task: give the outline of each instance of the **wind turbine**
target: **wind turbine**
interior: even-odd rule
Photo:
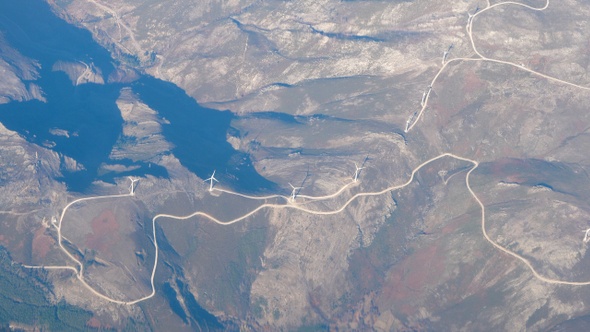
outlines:
[[[455,44],[451,44],[445,52],[444,50],[442,62],[443,66],[445,62],[446,61],[449,54],[452,49],[453,49],[454,45]]]
[[[291,201],[295,201],[296,197],[298,193],[303,187],[296,187],[289,183],[292,189],[291,197]]]
[[[354,174],[353,181],[356,182],[358,181],[358,176],[359,176],[362,169],[364,169],[364,167],[359,167],[355,162],[355,165],[356,169]]]
[[[135,184],[135,183],[139,181],[139,179],[135,179],[131,177],[128,177],[128,178],[131,182],[129,189],[130,191],[130,195],[133,196],[134,196]]]
[[[590,240],[590,228],[586,230],[585,231],[584,230],[585,234],[583,241],[584,243],[588,243]]]
[[[204,182],[209,181],[210,181],[210,184],[209,191],[212,191],[213,187],[213,181],[218,182],[220,182],[214,177],[216,170],[214,170],[210,178],[209,178],[205,180],[204,181]]]

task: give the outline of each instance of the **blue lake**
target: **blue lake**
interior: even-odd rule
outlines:
[[[54,15],[47,4],[40,0],[30,0],[25,3],[18,1],[0,1],[0,31],[11,46],[26,56],[39,62],[41,66],[39,79],[34,82],[45,92],[47,103],[36,101],[8,103],[0,106],[0,122],[9,129],[17,132],[29,141],[40,145],[47,141],[55,142],[54,150],[83,164],[86,170],[75,172],[62,171],[64,181],[70,191],[85,192],[94,180],[113,181],[113,173],[98,175],[99,166],[103,163],[113,163],[108,157],[115,143],[122,134],[123,120],[116,105],[120,90],[124,87],[131,87],[145,103],[171,123],[163,126],[163,133],[166,139],[174,145],[172,152],[184,166],[202,178],[207,178],[213,170],[217,170],[216,177],[228,186],[240,191],[257,192],[275,189],[276,185],[259,175],[253,167],[248,155],[233,149],[226,139],[234,115],[228,111],[223,112],[202,107],[177,86],[145,75],[133,83],[125,84],[118,83],[105,85],[89,84],[74,87],[64,72],[54,72],[50,69],[56,61],[81,61],[94,64],[106,77],[115,70],[116,60],[112,59],[108,51],[95,42],[88,31],[69,25]],[[141,167],[131,172],[119,174],[168,176],[164,168],[131,161],[113,161],[116,163]],[[59,128],[75,134],[68,137],[51,135],[51,128]]]

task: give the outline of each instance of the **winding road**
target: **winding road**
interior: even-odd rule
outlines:
[[[315,210],[304,207],[296,201],[291,201],[290,197],[282,195],[254,196],[239,193],[224,189],[213,188],[212,190],[249,199],[256,200],[280,199],[284,200],[284,204],[275,204],[265,203],[239,217],[225,221],[201,211],[197,211],[189,215],[181,216],[166,214],[158,214],[152,218],[152,239],[155,251],[153,268],[150,279],[152,293],[140,298],[131,300],[115,299],[98,291],[88,284],[84,278],[83,264],[67,250],[63,243],[64,238],[61,232],[61,227],[65,216],[70,208],[78,203],[108,198],[134,197],[135,179],[131,179],[130,193],[124,194],[99,196],[76,199],[65,206],[58,221],[53,224],[57,231],[59,248],[75,263],[75,266],[23,266],[31,268],[59,270],[64,269],[73,271],[82,285],[95,295],[110,302],[125,305],[133,305],[153,297],[156,293],[154,280],[159,260],[159,250],[156,231],[156,222],[160,219],[185,220],[199,216],[221,225],[230,225],[241,221],[265,209],[292,209],[316,215],[330,215],[337,214],[343,211],[354,201],[360,197],[375,196],[381,195],[405,188],[413,182],[417,172],[432,162],[445,158],[451,158],[472,164],[465,176],[465,184],[474,201],[478,204],[481,210],[481,229],[483,236],[493,247],[523,263],[537,279],[547,283],[563,285],[578,286],[590,285],[590,281],[570,281],[550,278],[543,275],[533,267],[532,263],[522,256],[502,246],[491,239],[486,231],[486,208],[472,188],[470,183],[471,175],[479,165],[478,161],[456,155],[452,153],[443,153],[425,161],[413,169],[408,179],[403,183],[391,186],[379,191],[356,193],[338,208],[333,210]],[[471,58],[464,57],[451,59],[445,62],[431,81],[431,86],[435,85],[439,77],[449,64],[458,62],[463,63],[478,61],[485,61],[514,67],[554,82],[586,90],[590,88],[569,82],[532,70],[511,62],[489,58],[481,54],[476,47],[472,32],[473,24],[478,16],[500,6],[507,5],[521,6],[533,11],[542,11],[549,7],[549,1],[542,7],[534,7],[516,2],[510,1],[493,4],[488,0],[487,7],[470,16],[466,29],[474,52],[477,57]],[[308,202],[334,199],[346,193],[348,188],[356,184],[352,180],[337,191],[329,195],[317,196],[298,195],[297,199],[304,199]],[[428,105],[430,90],[426,96],[422,107],[412,123],[407,126],[406,132],[411,131],[418,123]],[[109,8],[90,0],[105,10],[113,13],[119,25],[119,17]]]
[[[87,77],[90,73],[90,66],[87,64],[81,61],[78,61],[85,66],[85,70],[79,75],[76,81],[75,85],[78,86],[81,84],[81,80],[84,79],[88,80],[88,77]]]

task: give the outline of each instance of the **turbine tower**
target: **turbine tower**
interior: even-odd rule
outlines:
[[[362,169],[364,169],[364,167],[359,167],[355,162],[355,165],[356,169],[353,177],[353,181],[356,182],[358,181],[358,176],[359,176]]]
[[[204,181],[204,182],[209,181],[210,183],[209,191],[211,192],[213,188],[214,181],[216,182],[220,182],[214,177],[216,170],[214,170],[210,178],[209,178],[205,180]]]
[[[292,189],[291,196],[291,201],[294,202],[296,198],[296,197],[299,192],[303,187],[296,187],[289,183]]]
[[[135,179],[129,176],[128,178],[131,182],[129,189],[130,191],[130,195],[133,196],[134,196],[134,192],[136,188],[135,183],[139,181],[139,179]]]

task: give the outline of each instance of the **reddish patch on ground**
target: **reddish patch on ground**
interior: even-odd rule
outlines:
[[[529,65],[534,70],[543,72],[546,71],[546,66],[548,62],[548,61],[546,57],[539,54],[533,54],[530,60],[529,61]]]
[[[101,328],[101,324],[99,320],[95,317],[91,317],[86,323],[86,326],[97,329]]]
[[[502,156],[509,157],[516,157],[519,155],[514,148],[514,146],[510,145],[503,145],[501,148],[502,153],[501,154]]]
[[[471,94],[485,88],[486,85],[484,81],[479,78],[475,73],[474,71],[470,71],[465,74],[464,79],[463,91],[467,94]]]
[[[109,253],[111,248],[118,242],[120,236],[118,231],[120,227],[113,212],[110,210],[105,210],[98,216],[91,221],[92,234],[86,235],[86,246],[89,248],[101,253],[103,255],[110,256],[106,254]]]
[[[395,266],[391,271],[383,287],[383,297],[400,304],[400,311],[406,315],[413,315],[417,313],[417,308],[411,304],[425,295],[423,294],[432,286],[437,283],[440,277],[445,272],[445,258],[442,254],[442,250],[437,243],[428,247],[420,249],[400,263]]]
[[[526,178],[522,177],[523,176],[515,175],[514,174],[506,177],[505,181],[509,183],[513,183],[520,184],[526,181]]]
[[[438,116],[435,118],[438,126],[442,126],[447,125],[453,115],[455,115],[456,111],[457,110],[450,110],[439,103],[431,99],[428,106],[433,110],[431,111],[427,110],[426,108],[425,112],[432,112],[430,113],[435,114]]]
[[[90,328],[97,329],[111,329],[112,327],[112,326],[108,324],[104,324],[104,326],[97,317],[92,317],[86,322],[86,326]]]
[[[496,52],[504,49],[501,44],[497,43],[492,43],[496,40],[489,40],[491,41],[483,40],[477,40],[476,38],[476,44],[481,53],[487,56],[497,58],[492,55]]]
[[[523,168],[527,165],[523,160],[517,159],[503,158],[493,163],[490,169],[492,174],[496,176],[500,175],[500,176],[512,171],[518,167]]]
[[[45,234],[46,227],[41,227],[35,232],[32,244],[32,250],[34,257],[38,259],[42,259],[46,257],[47,253],[51,250],[52,244],[54,243],[53,239]]]
[[[440,233],[444,235],[447,234],[455,233],[458,228],[465,223],[470,221],[470,219],[468,215],[463,215],[450,221],[441,229]]]
[[[530,180],[530,179],[524,171],[529,165],[528,163],[522,160],[505,158],[506,159],[501,159],[493,163],[490,168],[490,175],[491,175],[501,181],[508,183],[521,184],[526,182]]]

